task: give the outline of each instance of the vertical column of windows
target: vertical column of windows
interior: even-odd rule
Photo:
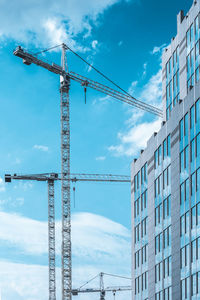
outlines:
[[[194,86],[194,82],[198,82],[200,77],[200,42],[199,38],[200,38],[199,34],[200,22],[200,15],[198,15],[195,19],[194,24],[191,25],[186,35],[187,51],[187,59],[186,57],[187,64],[187,91],[188,91]]]
[[[180,88],[179,87],[179,47],[174,51],[173,56],[173,107],[178,103],[179,97]]]
[[[173,107],[175,106],[179,99],[180,88],[179,79],[179,47],[177,47],[172,56],[169,60],[166,65],[166,112],[167,120],[169,119],[170,113]]]
[[[200,77],[200,39],[199,41],[200,37],[200,13],[195,19],[194,25],[195,29],[195,82],[199,82],[198,81]]]
[[[171,240],[171,187],[171,161],[170,157],[171,153],[170,134],[162,143],[162,148],[160,145],[154,154],[155,166],[156,172],[155,170],[156,177],[154,183],[155,189],[154,193],[155,199],[155,254],[155,278],[156,288],[155,299],[171,299],[171,286],[168,285],[171,284],[171,258],[170,254]],[[165,288],[163,291],[163,283]]]
[[[147,289],[148,282],[147,273],[147,252],[148,248],[147,239],[147,163],[145,163],[139,172],[135,175],[134,180],[134,192],[135,197],[134,206],[134,232],[135,240],[134,238],[135,248],[134,258],[135,280],[135,295],[140,298],[147,299],[148,292]]]

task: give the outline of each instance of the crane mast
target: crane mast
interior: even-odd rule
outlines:
[[[55,258],[55,214],[54,195],[54,180],[52,179],[48,179],[48,245],[49,249],[48,253],[49,257],[49,300],[55,300],[56,298],[56,277]]]
[[[69,96],[70,80],[68,76],[64,76],[60,75],[60,93],[61,101],[60,105],[61,109],[61,169],[62,183],[61,181],[62,189],[61,195],[62,199],[62,258],[62,300],[71,300],[72,279],[71,260],[71,211],[70,207],[71,203],[70,198],[70,121],[69,100]],[[62,45],[62,68],[63,72],[66,72],[66,49],[64,45]]]

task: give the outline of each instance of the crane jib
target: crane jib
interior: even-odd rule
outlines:
[[[67,76],[73,80],[80,83],[82,86],[86,86],[92,88],[110,96],[116,99],[143,110],[158,116],[162,118],[163,114],[162,110],[158,108],[146,103],[139,100],[138,100],[130,95],[128,95],[124,93],[113,89],[109,87],[97,82],[78,74],[74,72],[65,72],[62,68],[62,67],[54,63],[51,64],[43,59],[43,60],[39,59],[36,55],[26,52],[25,52],[19,45],[13,53],[16,56],[22,58],[24,63],[28,65],[32,64],[32,63],[42,67],[56,74],[64,76]]]

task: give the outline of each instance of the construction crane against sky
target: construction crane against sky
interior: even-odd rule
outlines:
[[[101,272],[102,273],[100,273],[88,281],[79,288],[77,289],[72,289],[72,295],[77,296],[82,293],[99,293],[100,295],[100,300],[105,300],[105,296],[107,292],[112,292],[115,300],[115,298],[116,292],[127,291],[131,291],[131,289],[132,289],[130,285],[128,286],[119,286],[105,287],[104,284],[104,275],[117,278],[129,280],[130,282],[131,278],[126,277],[117,275],[110,274]],[[99,288],[82,288],[84,287],[89,283],[93,281],[99,277]]]
[[[55,205],[54,186],[54,182],[62,180],[61,174],[55,173],[44,173],[42,174],[30,174],[24,175],[20,174],[20,175],[15,174],[13,175],[9,174],[5,174],[5,182],[9,183],[13,180],[23,180],[40,181],[44,181],[48,183],[48,244],[49,266],[49,300],[56,300],[56,266],[55,259],[56,261],[55,252]],[[130,183],[131,181],[130,177],[125,175],[98,174],[89,174],[71,173],[69,180],[74,183],[81,181],[82,182],[101,182],[122,183]],[[72,295],[76,294],[75,291],[79,292],[83,292],[83,290],[78,289],[71,291]],[[102,290],[103,284],[103,277],[100,281],[100,290]],[[97,290],[94,291],[97,292]]]
[[[89,87],[135,107],[151,113],[162,118],[162,111],[154,106],[145,103],[136,99],[116,84],[92,65],[89,66],[92,68],[111,83],[117,87],[118,91],[102,84],[82,76],[76,73],[68,71],[66,56],[66,52],[67,50],[72,52],[87,64],[89,63],[65,44],[60,45],[56,46],[35,54],[24,50],[19,45],[14,52],[14,55],[20,57],[26,65],[34,64],[42,67],[60,76],[60,91],[61,99],[60,103],[61,111],[61,155],[62,199],[62,300],[71,300],[72,281],[71,258],[71,231],[70,186],[70,120],[69,99],[70,79],[79,82],[84,88],[84,92]],[[53,63],[51,64],[42,59],[38,59],[38,55],[43,52],[51,50],[58,47],[62,47],[62,55],[61,66]]]

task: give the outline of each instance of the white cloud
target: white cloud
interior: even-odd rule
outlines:
[[[97,159],[95,160],[99,161],[103,161],[107,158],[104,156],[100,156],[95,158]]]
[[[95,106],[99,105],[97,106],[101,107],[109,103],[108,99],[109,100],[113,98],[112,97],[108,95],[100,97],[99,97],[93,100],[92,105],[97,105]]]
[[[142,91],[140,95],[140,99],[144,102],[154,105],[161,108],[162,106],[162,99],[161,101],[162,93],[162,69],[158,69],[160,70],[154,75],[153,75],[147,83],[142,89]]]
[[[127,128],[122,132],[118,132],[118,137],[119,143],[116,145],[112,145],[107,148],[113,155],[118,156],[123,156],[121,155],[130,156],[137,155],[140,149],[145,148],[148,140],[154,132],[159,130],[161,122],[161,119],[155,119],[151,121],[145,121],[145,112],[141,110],[135,109],[129,109],[129,114],[131,115],[125,123]],[[136,97],[144,102],[155,106],[162,109],[162,98],[161,100],[162,93],[162,71],[160,68],[159,71],[149,79],[149,80],[144,86],[139,89],[138,95]],[[132,95],[135,93],[135,89],[139,82],[135,81],[130,85],[129,91]]]
[[[152,55],[157,54],[158,54],[163,51],[163,50],[166,46],[166,44],[162,44],[161,46],[155,46],[151,52]]]
[[[48,281],[48,270],[46,266],[33,265],[19,264],[7,261],[0,261],[0,287],[2,295],[2,299],[10,300],[14,298],[17,300],[22,300],[26,299],[28,300],[39,299],[43,300],[47,299]]]
[[[143,66],[143,75],[142,73],[143,79],[146,75],[147,67],[147,63],[144,63]]]
[[[133,81],[130,86],[128,90],[128,93],[132,95],[133,97],[135,90],[136,85],[137,87],[138,82],[139,81]]]
[[[0,35],[2,39],[10,38],[26,44],[34,44],[37,46],[45,46],[57,44],[64,42],[68,43],[73,47],[75,44],[74,39],[78,33],[83,33],[86,37],[91,31],[91,21],[95,22],[100,14],[101,14],[108,8],[121,0],[87,0],[83,1],[77,0],[61,0],[58,2],[51,0],[38,0],[34,1],[16,0],[12,0],[9,4],[5,1],[1,1],[0,6]]]
[[[123,254],[122,260],[129,259],[130,251],[130,234],[129,230],[120,224],[112,221],[104,217],[88,213],[80,213],[72,215],[72,238],[73,252],[74,256],[93,259],[93,261],[99,258],[110,260],[117,259]],[[43,222],[20,216],[16,214],[12,214],[4,212],[0,212],[0,240],[5,241],[16,247],[27,254],[36,255],[41,255],[47,253],[48,249],[47,244],[47,222]],[[57,249],[57,253],[60,254],[61,227],[61,223],[57,221],[56,228],[58,245]]]
[[[148,140],[154,132],[157,132],[160,128],[161,121],[159,120],[154,120],[156,121],[143,123],[137,125],[130,129],[127,133],[123,134],[119,134],[118,137],[120,141],[120,144],[116,146],[110,146],[109,149],[110,151],[114,152],[115,155],[118,156],[124,155],[129,156],[137,155],[139,149],[144,149]]]
[[[97,44],[98,46],[98,41],[97,40],[93,40],[91,44],[93,49],[96,50]]]
[[[98,262],[100,258],[103,262],[107,261],[111,263],[118,260],[122,262],[126,263],[126,260],[129,261],[130,250],[130,234],[129,230],[120,224],[112,221],[104,217],[88,213],[82,213],[78,214],[75,214],[72,219],[72,241],[74,244],[73,250],[75,255],[83,258],[87,257]]]
[[[40,150],[44,152],[48,152],[49,150],[48,146],[40,145],[34,145],[33,148],[34,149]]]

